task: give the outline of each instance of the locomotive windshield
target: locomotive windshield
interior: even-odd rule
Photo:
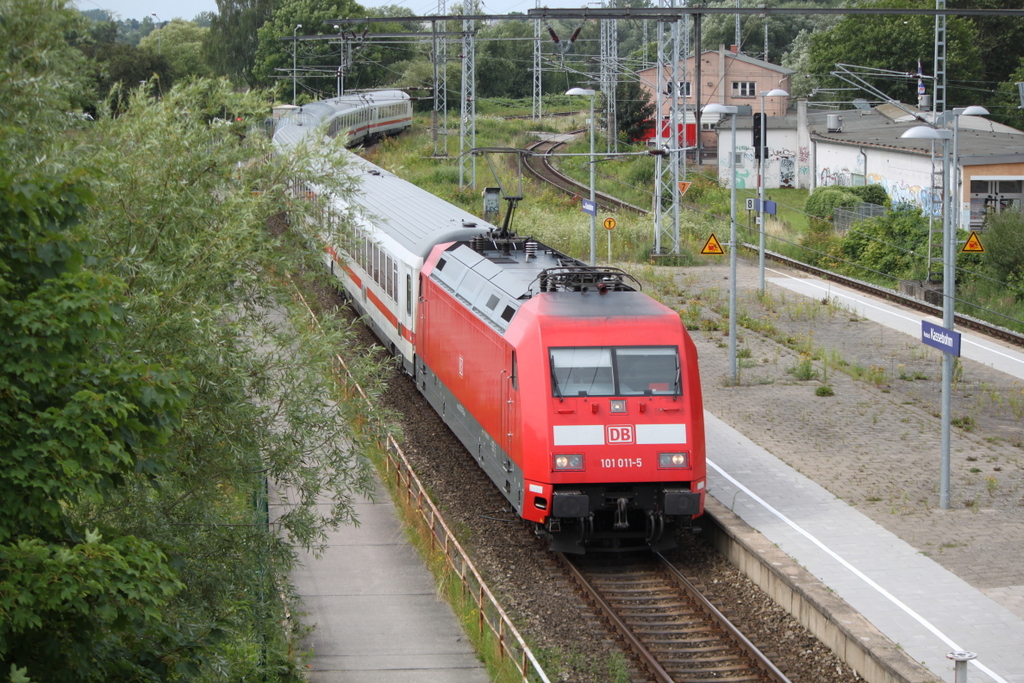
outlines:
[[[553,395],[557,397],[574,396],[608,396],[681,395],[680,363],[677,348],[672,346],[647,346],[643,347],[569,347],[549,349]]]

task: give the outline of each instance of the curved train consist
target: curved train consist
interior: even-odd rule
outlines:
[[[355,227],[344,244],[325,244],[325,261],[350,299],[415,380],[415,384],[522,518],[536,523],[538,531],[551,537],[553,549],[572,552],[638,545],[668,547],[673,526],[688,526],[703,512],[706,480],[702,399],[695,348],[677,313],[640,292],[638,284],[622,270],[589,266],[527,237],[520,237],[493,226],[354,155],[351,166],[362,180],[356,195],[343,204]],[[316,130],[306,118],[318,116],[331,135],[331,120],[342,114],[336,105],[304,108],[303,117],[281,120],[274,141],[285,146]],[[399,93],[364,96],[363,106],[393,104]]]

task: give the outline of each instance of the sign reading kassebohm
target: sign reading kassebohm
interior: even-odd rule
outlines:
[[[922,342],[928,345],[958,357],[960,356],[961,340],[961,335],[957,332],[924,320],[922,320]]]

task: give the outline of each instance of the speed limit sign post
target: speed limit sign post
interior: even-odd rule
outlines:
[[[612,241],[611,239],[612,231],[616,226],[616,220],[612,217],[608,217],[604,219],[603,224],[607,231],[608,239],[608,263],[611,264],[612,260]]]

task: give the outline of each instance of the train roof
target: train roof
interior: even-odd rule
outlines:
[[[490,224],[368,161],[353,154],[349,168],[360,184],[349,202],[359,206],[368,220],[379,230],[393,239],[410,252],[425,259],[435,245],[447,242],[468,240],[477,235],[483,235],[498,228]]]
[[[632,290],[631,277],[616,268],[591,267],[529,238],[514,237],[503,240],[491,234],[469,243],[451,244],[439,258],[430,273],[431,279],[439,283],[474,314],[503,334],[522,304],[536,295],[544,293],[545,301],[552,299],[552,305],[545,304],[546,314],[579,318],[650,314],[645,307],[653,300]],[[607,297],[599,295],[601,288],[615,293]],[[580,296],[587,290],[593,290],[592,296]],[[629,293],[640,294],[636,297],[619,297]],[[663,314],[666,309],[659,307],[658,312]]]

